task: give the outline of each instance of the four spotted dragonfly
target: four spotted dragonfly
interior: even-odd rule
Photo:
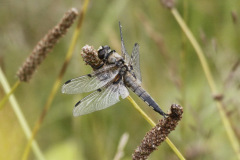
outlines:
[[[139,60],[139,46],[136,42],[131,55],[131,59],[126,50],[123,39],[121,25],[119,21],[119,23],[121,42],[122,56],[118,54],[115,50],[111,50],[109,46],[101,46],[98,50],[98,57],[102,60],[103,64],[95,68],[93,73],[89,74],[73,79],[67,81],[62,87],[62,93],[70,94],[74,94],[95,91],[78,102],[73,110],[73,115],[76,116],[84,115],[95,111],[104,109],[113,105],[120,101],[120,97],[123,99],[129,96],[129,92],[127,88],[131,89],[134,93],[138,95],[142,100],[150,106],[157,112],[163,116],[167,115],[160,109],[158,105],[148,93],[142,88],[141,83],[141,76]]]

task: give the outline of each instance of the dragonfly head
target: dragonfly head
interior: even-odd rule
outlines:
[[[118,63],[118,61],[122,61],[123,60],[122,56],[119,55],[115,50],[111,50],[109,46],[105,45],[106,46],[100,46],[100,48],[98,50],[98,55],[99,59],[100,59],[104,62],[110,64]]]
[[[100,46],[98,50],[98,57],[102,60],[106,59],[108,56],[108,55],[111,51],[110,47],[107,45],[103,46]]]

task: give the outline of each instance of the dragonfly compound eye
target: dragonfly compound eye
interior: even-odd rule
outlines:
[[[110,51],[110,47],[106,45],[105,46],[101,46],[98,51],[98,57],[101,59],[107,58],[105,57],[107,56],[109,49]]]

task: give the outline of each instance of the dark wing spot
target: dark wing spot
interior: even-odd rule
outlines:
[[[99,88],[99,89],[96,90],[99,92],[103,91]]]
[[[69,80],[64,83],[67,84],[72,81],[70,80]]]
[[[77,107],[81,102],[81,100],[75,104],[75,107]]]
[[[89,77],[92,77],[92,75],[90,74],[86,75]]]

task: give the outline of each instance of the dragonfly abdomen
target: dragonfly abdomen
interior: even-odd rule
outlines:
[[[135,90],[131,89],[147,104],[149,105],[147,106],[151,106],[155,111],[164,116],[165,114],[160,108],[158,105],[150,95],[139,85]]]
[[[125,82],[128,87],[137,95],[149,106],[151,106],[155,111],[164,116],[166,115],[160,108],[158,105],[150,95],[137,83],[136,84],[136,79],[132,76],[128,76],[126,77],[125,78]]]

